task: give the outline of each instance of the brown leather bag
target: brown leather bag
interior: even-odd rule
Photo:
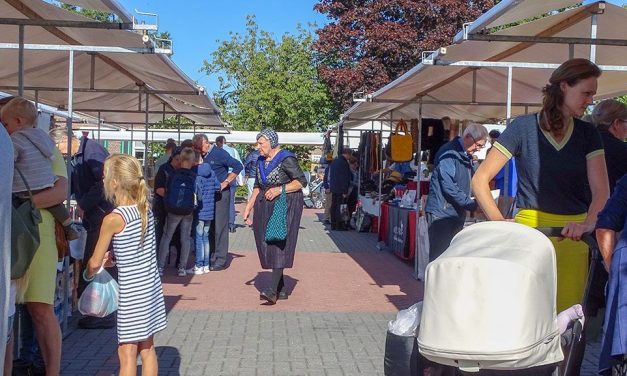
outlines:
[[[58,253],[58,259],[61,260],[68,254],[69,248],[69,243],[67,239],[63,225],[55,220],[55,233],[56,245]]]

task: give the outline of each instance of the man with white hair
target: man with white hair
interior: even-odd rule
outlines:
[[[457,232],[463,228],[467,211],[475,211],[478,203],[470,196],[470,189],[471,179],[474,172],[473,165],[473,155],[486,146],[488,131],[482,124],[470,124],[464,131],[462,137],[457,137],[441,147],[434,158],[435,167],[431,178],[429,192],[425,210],[429,228],[428,232],[430,245],[429,256],[431,262],[444,252]]]

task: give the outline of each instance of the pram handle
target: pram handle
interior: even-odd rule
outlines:
[[[562,227],[537,227],[536,229],[548,237],[563,237],[561,233],[563,229]],[[583,233],[581,240],[586,243],[591,250],[598,250],[598,245],[595,237],[593,233]],[[595,257],[597,252],[593,252],[592,256]]]
[[[597,241],[593,233],[584,233],[581,239],[588,245],[590,253],[590,261],[584,294],[581,304],[585,316],[589,316],[588,306],[592,284],[595,277],[596,264],[600,261],[600,254]],[[576,363],[573,358],[575,353],[573,350],[576,344],[580,341],[582,341],[581,334],[584,328],[580,320],[576,320],[574,324],[572,336],[571,350],[566,360],[564,370],[564,375],[580,374],[575,365]],[[548,237],[562,237],[561,232],[563,228],[557,227],[538,227],[536,229]]]

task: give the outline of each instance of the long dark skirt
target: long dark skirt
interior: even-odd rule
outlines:
[[[256,245],[261,265],[263,269],[281,268],[291,268],[293,264],[295,251],[303,208],[304,203],[302,191],[285,194],[288,206],[287,223],[287,237],[285,241],[268,243],[265,242],[265,233],[267,224],[274,208],[274,204],[278,198],[271,201],[267,201],[262,190],[258,195],[254,204],[253,221],[253,228]]]

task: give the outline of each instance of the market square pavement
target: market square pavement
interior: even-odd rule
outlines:
[[[376,249],[376,233],[330,232],[321,221],[321,210],[305,209],[302,217],[294,268],[286,270],[286,284],[291,296],[271,307],[259,301],[259,292],[270,280],[270,272],[260,269],[251,229],[242,225],[239,213],[237,232],[230,235],[230,266],[227,270],[197,276],[177,277],[173,265],[166,272],[163,283],[168,315],[168,328],[154,337],[162,375],[382,375],[387,324],[399,310],[410,306],[422,298],[422,283],[413,278],[413,263],[405,263],[392,254]],[[80,330],[73,319],[63,341],[62,375],[117,375],[119,368],[115,330]],[[593,375],[598,361],[599,344],[597,339],[589,344],[581,375]],[[243,213],[243,204],[238,204],[238,211]]]

